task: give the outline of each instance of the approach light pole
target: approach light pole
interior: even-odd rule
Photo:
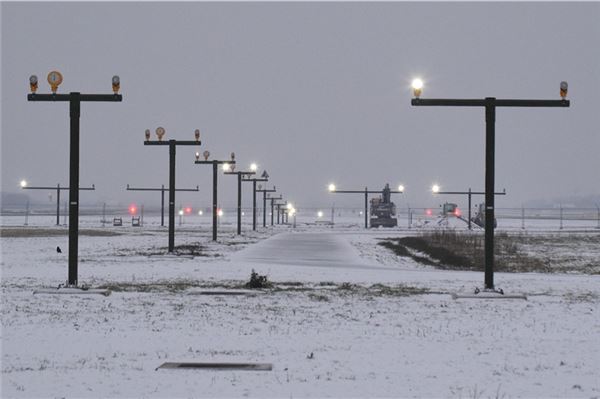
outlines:
[[[256,202],[257,182],[267,182],[269,177],[269,176],[266,170],[262,173],[260,178],[250,178],[242,179],[242,181],[247,182],[251,181],[253,184],[253,231],[256,231],[256,213],[257,209]],[[250,169],[255,171],[257,169],[256,164],[252,164]],[[263,200],[263,204],[265,207],[265,200]],[[264,222],[264,216],[263,218],[263,224]],[[263,196],[265,195],[263,191]]]
[[[293,228],[296,228],[296,210],[292,203],[287,203],[284,212],[286,216],[286,223],[290,224],[289,223],[289,215],[291,214],[293,217]]]
[[[263,227],[266,228],[266,209],[267,197],[267,193],[276,192],[276,188],[277,187],[273,186],[273,189],[262,189],[262,185],[259,184],[258,187],[257,192],[262,192],[263,194]]]
[[[271,216],[271,226],[275,225],[274,224],[274,213],[275,201],[284,199],[283,198],[281,194],[278,196],[270,196],[266,198],[270,200]]]
[[[160,191],[161,193],[161,226],[164,226],[164,201],[165,191],[168,189],[165,189],[164,185],[161,185],[161,188],[134,188],[127,184],[127,186],[126,190],[131,191]],[[199,190],[199,186],[198,186],[194,189],[175,189],[176,193],[177,191],[184,192],[198,192]]]
[[[175,206],[176,176],[175,172],[176,160],[176,146],[201,146],[200,136],[200,132],[197,128],[194,133],[195,137],[195,140],[177,140],[171,139],[167,141],[161,141],[166,132],[163,127],[159,127],[155,130],[158,140],[150,140],[150,129],[145,129],[145,138],[144,145],[159,146],[168,146],[169,150],[169,215],[168,238],[168,252],[172,253],[174,250],[175,210]]]
[[[288,210],[287,206],[290,205],[287,203],[285,204],[281,204],[280,208],[279,208],[281,216],[281,224],[287,224],[288,222],[288,213],[287,215]]]
[[[62,187],[58,183],[56,187],[49,186],[47,187],[40,186],[38,187],[29,186],[24,179],[20,184],[22,189],[41,190],[56,190],[57,205],[56,206],[56,225],[59,226],[60,224],[59,217],[60,219],[60,190],[70,190],[70,187]],[[80,187],[79,189],[80,191],[85,190],[95,190],[94,184],[90,187]]]
[[[217,201],[218,193],[218,165],[223,164],[223,171],[230,171],[231,165],[235,165],[235,155],[232,151],[230,161],[208,160],[210,153],[209,151],[203,151],[204,161],[199,160],[200,154],[196,152],[196,159],[195,164],[208,164],[212,165],[213,169],[213,197],[212,216],[213,220],[212,227],[212,240],[215,241],[217,240],[218,211]]]
[[[472,195],[485,195],[485,192],[473,192],[470,187],[466,192],[455,191],[457,192],[449,191],[440,191],[439,192],[440,188],[438,185],[432,186],[432,194],[449,195],[468,195],[468,229],[471,230],[472,228],[471,211],[472,213]],[[506,189],[503,189],[503,191],[494,193],[494,195],[506,195]]]
[[[364,202],[365,228],[368,229],[368,194],[383,194],[383,190],[371,190],[370,192],[366,186],[364,190],[337,190],[335,184],[329,184],[328,189],[329,193],[340,193],[344,194],[348,193],[353,194],[364,194]],[[398,190],[390,190],[389,193],[404,194],[404,186],[399,185]]]
[[[59,71],[52,71],[48,74],[47,79],[51,87],[52,94],[36,94],[38,86],[38,79],[36,75],[32,75],[29,80],[31,92],[27,97],[28,101],[61,102],[69,102],[70,118],[70,167],[69,190],[69,228],[68,277],[67,286],[76,288],[78,283],[78,229],[79,207],[79,172],[80,150],[79,152],[81,102],[122,102],[122,95],[118,93],[120,86],[120,78],[116,74],[112,79],[113,94],[83,94],[79,92],[71,92],[67,94],[57,94],[57,89],[64,79]]]
[[[287,201],[281,201],[283,202],[278,202],[274,204],[277,208],[277,223],[279,226],[280,222],[280,216],[281,218],[281,223],[284,223],[283,216],[281,211],[281,207],[283,206],[287,206]]]
[[[496,107],[570,107],[570,101],[566,99],[568,88],[567,82],[560,82],[560,90],[561,100],[517,99],[498,99],[494,97],[487,97],[483,99],[421,99],[423,84],[422,80],[416,78],[412,84],[414,97],[411,101],[412,106],[448,106],[471,107],[483,107],[485,111],[486,132],[485,186],[485,267],[484,290],[495,291],[494,284],[494,227],[495,161],[495,129]]]
[[[234,167],[232,166],[230,172],[224,172],[225,175],[237,175],[237,234],[241,236],[241,213],[242,191],[242,187],[241,189],[242,184],[243,176],[248,176],[252,175],[256,173],[255,171],[233,171]]]

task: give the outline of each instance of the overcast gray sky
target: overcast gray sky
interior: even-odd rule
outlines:
[[[41,93],[50,92],[45,75],[56,68],[65,78],[58,92],[111,93],[111,76],[121,75],[123,103],[83,103],[81,121],[81,186],[96,184],[97,192],[84,195],[87,200],[158,203],[159,195],[126,193],[125,185],[158,186],[168,183],[168,149],[142,146],[145,128],[166,127],[167,138],[192,139],[194,128],[202,131],[203,149],[221,159],[234,150],[241,168],[255,161],[270,173],[272,184],[300,207],[327,204],[361,204],[362,198],[327,194],[326,185],[334,181],[340,189],[381,189],[385,183],[406,185],[406,196],[396,201],[400,206],[437,204],[427,190],[436,181],[446,190],[484,189],[484,110],[477,108],[410,107],[410,81],[417,76],[425,81],[423,97],[559,99],[559,81],[568,80],[571,109],[498,109],[496,129],[496,187],[510,192],[496,206],[510,206],[538,198],[600,194],[600,50],[600,3],[398,3],[2,3],[2,192],[17,192],[19,180],[26,178],[32,185],[68,184],[69,111],[66,103],[27,103],[29,75],[38,74]],[[201,187],[201,193],[178,195],[178,202],[209,206],[211,195],[211,168],[194,165],[194,147],[179,147],[176,178],[179,187]],[[232,175],[220,177],[222,206],[233,206],[236,183]],[[249,201],[251,187],[247,184],[244,194]]]

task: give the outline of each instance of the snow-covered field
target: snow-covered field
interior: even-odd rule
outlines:
[[[508,293],[525,293],[529,299],[451,299],[450,292],[469,292],[483,284],[483,273],[435,270],[389,253],[376,244],[382,237],[407,235],[414,230],[363,230],[359,220],[356,227],[300,225],[295,229],[284,225],[252,233],[246,223],[242,237],[234,235],[234,224],[223,223],[218,242],[211,242],[208,222],[198,226],[188,222],[177,228],[176,245],[199,248],[195,256],[166,256],[166,228],[157,227],[155,221],[144,228],[100,228],[82,218],[81,229],[94,228],[80,237],[79,283],[113,288],[112,295],[32,295],[33,289],[63,284],[67,275],[67,235],[24,236],[17,231],[39,232],[41,227],[3,220],[2,255],[2,397],[307,397],[454,397],[458,398],[559,397],[600,397],[600,276],[577,274],[496,274],[496,285]],[[273,363],[273,371],[157,369],[163,362],[235,362]],[[253,269],[275,283],[275,288],[248,295],[199,295],[200,291],[237,288],[248,280]],[[42,227],[52,232],[66,230],[49,225]],[[590,230],[589,235],[600,238],[597,232]]]

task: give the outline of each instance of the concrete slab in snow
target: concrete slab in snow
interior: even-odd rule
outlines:
[[[272,363],[229,363],[225,362],[221,363],[209,362],[165,362],[155,370],[162,368],[165,369],[202,369],[225,370],[238,370],[261,371],[272,371]]]

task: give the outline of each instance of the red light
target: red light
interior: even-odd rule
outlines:
[[[459,208],[457,207],[454,212],[455,216],[459,217],[461,216],[461,212]]]
[[[192,210],[192,208],[190,207],[186,207],[184,210],[185,214],[191,214]]]
[[[431,209],[427,209],[426,211],[426,215],[429,216],[433,215],[432,214],[432,210]]]
[[[135,215],[137,212],[137,206],[134,204],[133,204],[129,206],[129,212],[131,215]]]

